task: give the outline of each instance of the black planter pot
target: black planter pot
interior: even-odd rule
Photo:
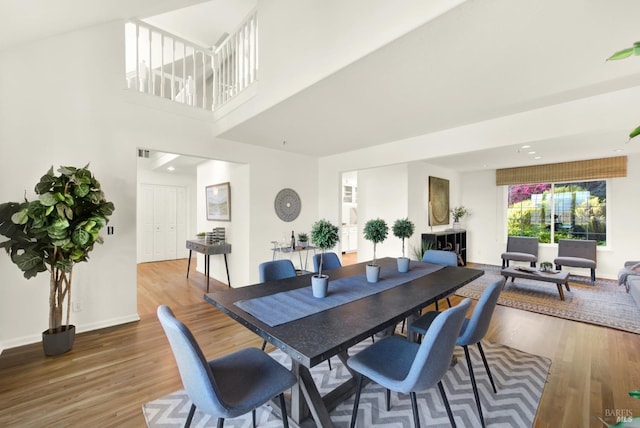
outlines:
[[[72,349],[75,337],[75,325],[71,325],[67,326],[63,326],[61,332],[57,333],[51,333],[51,335],[47,329],[42,334],[43,347],[45,355],[50,356],[54,356],[62,354]]]

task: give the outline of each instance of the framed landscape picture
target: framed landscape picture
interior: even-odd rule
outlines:
[[[449,180],[431,176],[429,176],[429,204],[428,208],[429,218],[429,225],[432,226],[449,224]]]
[[[227,182],[213,185],[206,186],[206,204],[207,220],[220,221],[230,221],[230,183]]]

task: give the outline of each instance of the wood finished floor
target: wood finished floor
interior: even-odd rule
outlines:
[[[44,357],[40,343],[6,350],[0,356],[0,427],[145,427],[141,404],[181,388],[181,382],[167,342],[155,315],[157,304],[168,304],[192,330],[208,358],[212,358],[246,346],[261,346],[260,339],[203,301],[204,276],[193,271],[189,279],[185,279],[186,260],[141,264],[138,268],[138,303],[141,321],[96,331],[78,334],[73,350],[59,357]],[[612,412],[630,412],[640,418],[640,400],[630,398],[627,391],[640,388],[640,336],[618,331],[498,306],[486,339],[553,359],[534,427],[603,427],[598,418]],[[224,284],[212,281],[212,287],[225,288]],[[353,260],[352,256],[344,259],[345,264]]]

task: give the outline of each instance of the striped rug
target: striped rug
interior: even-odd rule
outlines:
[[[499,393],[494,394],[475,346],[470,348],[486,424],[495,427],[532,427],[551,363],[549,359],[519,351],[506,346],[483,341],[483,346]],[[391,410],[387,412],[385,406],[384,389],[373,382],[364,387],[361,397],[357,427],[413,427],[413,422],[409,395],[391,393]],[[456,351],[457,361],[444,378],[443,383],[458,426],[475,427],[480,425],[463,351],[457,346]],[[183,427],[191,403],[184,391],[178,391],[143,405],[143,412],[149,428]],[[422,427],[450,427],[449,420],[436,387],[418,395],[418,402]],[[332,371],[324,363],[312,368],[312,375],[322,395],[349,377],[349,373],[337,358],[332,358]],[[330,413],[335,427],[348,427],[353,404],[353,396]],[[269,406],[262,406],[257,413],[258,427],[282,427],[282,421],[272,413]],[[191,427],[216,427],[216,419],[197,411]],[[251,427],[251,414],[225,421],[225,427]],[[269,355],[289,368],[290,364],[289,357],[277,349]],[[369,345],[371,341],[365,341],[349,350],[352,355]]]

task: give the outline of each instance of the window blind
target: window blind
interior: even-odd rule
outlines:
[[[533,166],[499,169],[496,170],[496,185],[508,185],[538,183],[552,183],[557,182],[601,179],[617,177],[626,177],[627,173],[627,156],[614,157],[540,165]]]

